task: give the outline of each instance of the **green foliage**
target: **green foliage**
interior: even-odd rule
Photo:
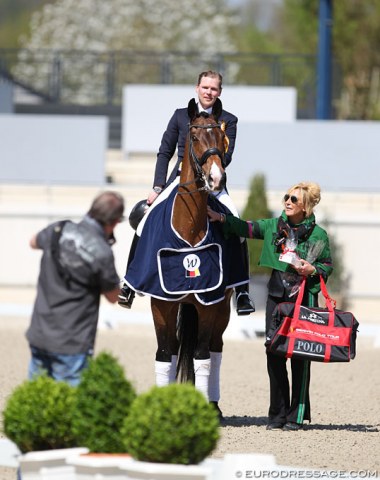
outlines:
[[[346,308],[348,299],[346,297],[346,293],[348,290],[348,277],[344,270],[343,255],[341,247],[337,241],[331,228],[329,220],[325,220],[322,225],[328,233],[329,239],[330,251],[334,269],[328,280],[328,289],[334,298],[340,300],[336,307],[342,309]]]
[[[265,176],[262,174],[256,174],[252,179],[250,185],[250,191],[247,202],[242,214],[242,218],[246,220],[257,220],[271,217],[271,213],[269,209],[266,194],[266,189]],[[258,266],[258,263],[262,248],[263,240],[248,240],[248,246],[250,265],[250,274],[258,273],[262,274],[270,271],[271,270]]]
[[[215,409],[193,385],[187,384],[172,384],[166,387],[154,387],[148,392],[139,396],[133,403],[130,410],[130,415],[125,419],[122,432],[126,450],[135,458],[142,461],[165,463],[196,464],[200,462],[214,450],[219,436],[219,422]]]
[[[83,373],[76,394],[76,403],[73,414],[73,429],[79,445],[87,447],[93,452],[116,453],[123,452],[123,445],[120,435],[120,429],[124,419],[128,414],[130,406],[136,396],[135,390],[131,384],[125,377],[123,369],[119,364],[116,358],[107,352],[103,352],[90,361],[89,366]]]
[[[19,47],[20,36],[29,34],[29,27],[32,13],[46,3],[52,3],[52,0],[1,0],[0,5],[0,48],[15,48]]]
[[[380,4],[378,0],[348,0],[333,2],[332,47],[334,61],[340,68],[334,68],[334,77],[335,81],[342,79],[342,91],[337,93],[338,98],[335,103],[338,119],[380,119],[380,50],[372,47],[380,43]],[[317,54],[318,50],[319,6],[319,0],[285,0],[278,28],[273,29],[269,34],[277,43],[282,51],[312,54]],[[297,81],[293,85],[300,85]]]
[[[45,450],[75,446],[75,441],[72,432],[71,420],[75,394],[75,389],[64,382],[57,382],[49,377],[42,375],[31,381],[26,381],[17,387],[8,399],[3,414],[3,428],[5,435],[17,445],[22,453],[35,450]]]

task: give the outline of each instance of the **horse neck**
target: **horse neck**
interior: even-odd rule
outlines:
[[[179,189],[174,202],[172,223],[174,228],[181,236],[185,240],[194,246],[204,239],[207,229],[207,192],[203,190],[198,190],[203,186],[200,181],[196,181],[193,169],[192,169],[188,158],[183,159],[181,172]],[[187,184],[182,186],[180,184]]]

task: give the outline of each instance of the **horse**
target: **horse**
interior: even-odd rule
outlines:
[[[156,385],[165,385],[177,381],[185,382],[192,381],[195,385],[216,408],[220,416],[222,416],[218,403],[220,395],[219,376],[223,345],[223,334],[229,322],[232,288],[227,288],[224,292],[224,298],[217,303],[204,305],[191,293],[177,301],[168,301],[151,297],[151,310],[154,322],[157,344],[155,367]],[[225,171],[224,154],[228,146],[228,140],[225,135],[224,124],[217,122],[223,108],[219,98],[215,103],[211,114],[199,113],[194,98],[188,103],[188,113],[190,121],[177,191],[174,201],[172,215],[172,226],[189,245],[194,247],[204,239],[208,228],[207,207],[209,193],[222,190],[225,184]]]

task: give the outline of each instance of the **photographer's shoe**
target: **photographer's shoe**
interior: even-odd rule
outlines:
[[[248,292],[242,291],[241,291],[237,294],[236,301],[236,308],[238,316],[243,315],[248,315],[254,312],[255,312],[255,307],[253,302],[250,298]]]
[[[132,305],[133,301],[135,297],[135,292],[126,285],[124,284],[118,296],[119,299],[118,304],[122,307],[130,309]]]
[[[219,421],[225,420],[224,419],[223,414],[218,404],[219,403],[215,401],[211,401],[208,403],[212,404],[216,411],[218,415]]]

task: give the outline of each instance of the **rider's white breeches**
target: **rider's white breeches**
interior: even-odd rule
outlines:
[[[223,205],[227,207],[234,216],[239,217],[239,214],[235,205],[225,189],[221,190],[223,191],[217,192],[211,192]]]

